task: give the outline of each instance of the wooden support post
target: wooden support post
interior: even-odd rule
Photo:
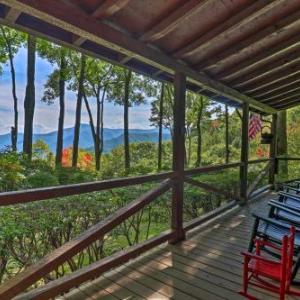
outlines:
[[[230,153],[229,148],[229,118],[228,107],[229,106],[225,105],[225,163],[228,164],[229,162],[229,157]]]
[[[275,176],[277,168],[277,158],[276,160],[277,154],[277,113],[276,113],[272,115],[272,119],[271,132],[273,136],[272,142],[270,146],[270,157],[272,160],[270,165],[269,178],[269,184],[271,184],[273,189],[274,189],[275,185]]]
[[[185,147],[185,114],[186,80],[186,76],[182,73],[176,72],[174,80],[174,123],[173,146],[173,170],[176,174],[176,178],[173,186],[172,195],[172,222],[171,226],[174,233],[172,240],[170,240],[170,243],[176,243],[185,238],[185,234],[183,228],[183,209],[184,187],[184,169]]]
[[[249,104],[245,103],[243,105],[242,126],[242,135],[241,156],[241,161],[242,165],[240,168],[240,199],[243,204],[247,201],[247,195],[248,173],[248,161],[249,141],[248,137],[249,117]]]

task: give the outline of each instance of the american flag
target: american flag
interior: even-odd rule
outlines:
[[[262,126],[262,122],[259,114],[252,114],[251,119],[250,117],[249,128],[248,136],[250,140],[255,138],[255,137],[261,130]]]

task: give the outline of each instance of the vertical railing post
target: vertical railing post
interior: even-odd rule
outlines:
[[[271,161],[270,163],[269,180],[269,184],[271,184],[273,189],[274,189],[275,185],[275,176],[277,168],[277,158],[276,160],[277,154],[277,113],[275,113],[272,115],[272,119],[271,132],[273,136],[272,142],[270,146],[270,157]]]
[[[248,135],[249,119],[249,104],[247,103],[243,103],[242,127],[242,134],[241,155],[241,161],[242,165],[240,168],[240,197],[241,203],[245,203],[247,201],[247,197],[248,175],[248,163],[249,141]]]
[[[173,112],[174,116],[173,137],[173,171],[175,172],[176,176],[172,191],[172,217],[171,226],[174,233],[172,240],[170,240],[170,243],[175,243],[185,238],[185,234],[183,228],[183,209],[184,187],[184,175],[185,141],[185,108],[186,86],[186,76],[182,73],[176,72],[174,80],[174,108]]]

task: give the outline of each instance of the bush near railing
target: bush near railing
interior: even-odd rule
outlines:
[[[190,184],[185,184],[184,203],[184,220],[187,221],[191,220],[211,211],[219,207],[223,204],[229,201],[234,199],[238,199],[239,195],[240,185],[239,173],[239,169],[240,168],[236,167],[231,169],[222,170],[194,176],[192,178],[200,182],[202,182],[220,190],[223,194],[197,187]]]
[[[68,242],[93,225],[98,223],[117,210],[152,188],[155,184],[148,184],[86,194],[10,206],[0,208],[0,282],[4,282],[9,278],[13,277],[29,265],[37,261],[53,250]],[[123,249],[141,242],[169,228],[170,224],[171,205],[169,200],[171,199],[170,193],[166,193],[149,205],[88,247],[83,251],[65,263],[61,267],[44,278],[43,282],[55,279]],[[39,281],[38,285],[43,283]]]

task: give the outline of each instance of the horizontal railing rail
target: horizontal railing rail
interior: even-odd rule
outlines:
[[[133,177],[113,179],[100,181],[66,185],[24,190],[7,192],[0,193],[0,206],[4,206],[24,203],[36,201],[47,200],[55,198],[82,194],[86,193],[95,192],[141,184],[149,182],[163,180],[168,178],[175,179],[176,177],[176,173],[172,171],[167,172]],[[239,167],[243,165],[240,161],[234,163],[214,165],[185,170],[184,175],[194,175],[223,170],[230,168]]]
[[[274,159],[268,158],[263,158],[261,159],[249,160],[248,163],[248,165],[254,164],[258,164],[266,162],[269,162],[273,160]]]
[[[92,182],[49,187],[17,191],[0,193],[0,206],[4,206],[8,205],[17,204],[35,201],[46,200],[55,198],[81,194],[100,191],[129,186],[141,184],[153,181],[157,181],[175,177],[173,172],[166,172],[150,175],[146,175],[134,177],[107,180]]]
[[[201,182],[193,179],[187,176],[185,176],[184,179],[185,182],[194,186],[196,186],[203,189],[207,190],[207,191],[215,193],[225,197],[231,198],[231,195],[225,191],[215,187],[207,183]]]
[[[232,168],[243,166],[243,163],[241,162],[232,162],[234,163],[223,164],[213,165],[196,168],[192,169],[188,169],[184,171],[184,174],[187,176],[192,175],[196,175],[211,172],[223,170],[227,169]]]
[[[279,156],[277,157],[276,158],[276,159],[281,160],[286,160],[299,161],[300,159],[300,157],[291,157]]]

